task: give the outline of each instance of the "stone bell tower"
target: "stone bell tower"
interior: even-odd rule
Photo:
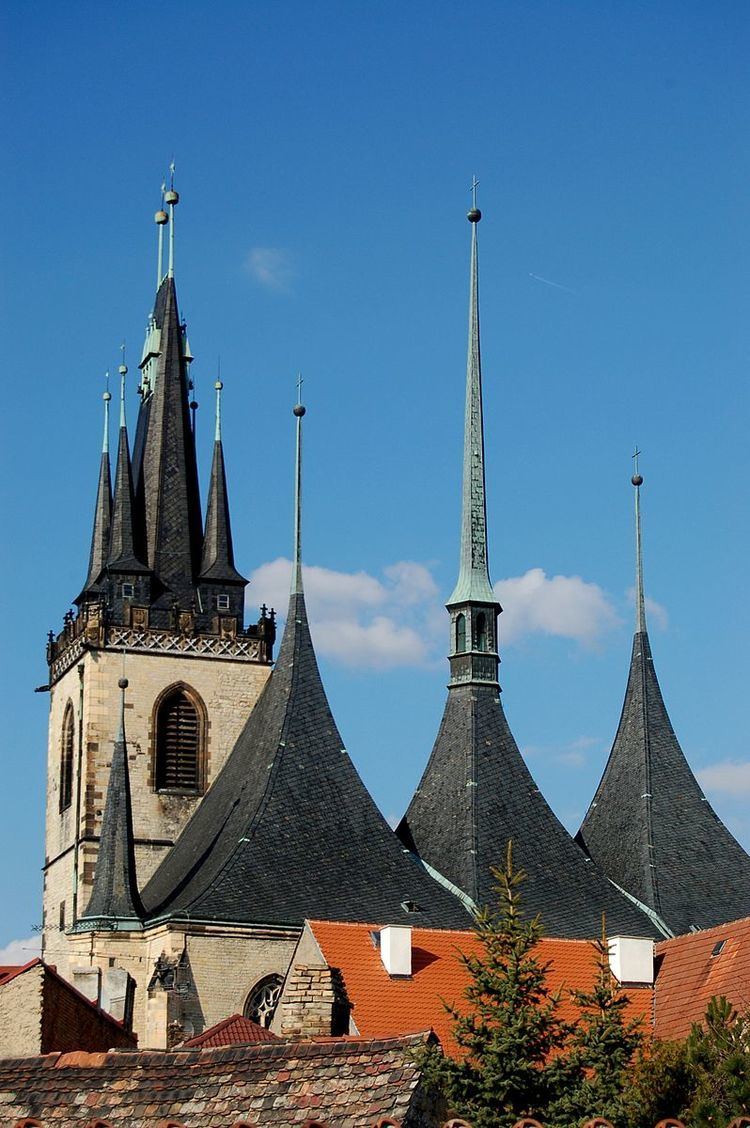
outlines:
[[[270,673],[275,632],[274,614],[263,608],[258,623],[244,625],[245,578],[235,568],[220,417],[222,384],[216,382],[216,427],[204,531],[199,490],[189,373],[193,358],[178,310],[174,272],[174,213],[180,198],[172,183],[156,216],[159,244],[156,296],[140,365],[138,420],[132,454],[125,420],[127,366],[120,365],[120,415],[114,486],[111,480],[108,432],[110,393],[105,391],[105,423],[87,578],[59,634],[50,633],[47,650],[50,700],[44,889],[43,950],[50,962],[65,962],[64,934],[75,924],[90,899],[98,852],[105,794],[118,730],[117,684],[125,666],[130,687],[127,706],[128,752],[137,881],[142,888],[174,842],[225,761]],[[169,239],[168,270],[162,274],[164,228]]]

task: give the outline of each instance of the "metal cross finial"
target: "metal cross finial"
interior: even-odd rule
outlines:
[[[639,472],[639,465],[638,461],[639,457],[643,452],[639,450],[636,443],[636,445],[633,456],[635,473],[637,476]]]
[[[176,169],[174,158],[170,162],[169,168],[170,176],[170,187],[173,188],[174,184],[174,176]]]
[[[476,176],[477,175],[473,175],[471,187],[472,197],[472,205],[473,209],[477,209],[477,189],[480,183]]]
[[[301,404],[301,389],[304,382],[300,372],[298,372],[297,381],[296,388],[297,386],[297,404]]]

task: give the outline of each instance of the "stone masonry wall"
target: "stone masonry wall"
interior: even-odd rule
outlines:
[[[42,1050],[41,1030],[43,999],[44,967],[39,964],[0,987],[0,1058],[21,1057],[38,1055]]]
[[[291,970],[284,987],[280,1018],[280,1032],[282,1037],[308,1037],[327,1036],[331,1034],[334,1009],[337,999],[332,970],[328,967],[296,965]]]
[[[48,756],[44,900],[44,955],[56,963],[60,947],[60,906],[64,904],[65,930],[73,923],[75,813],[78,788],[78,727],[82,701],[83,725],[80,832],[84,840],[79,851],[78,914],[84,912],[91,890],[112,750],[119,719],[119,691],[117,685],[124,666],[121,653],[92,649],[51,688]],[[144,885],[202,798],[158,793],[153,788],[153,744],[152,719],[155,702],[168,687],[184,682],[202,699],[207,717],[205,774],[208,786],[213,781],[236,741],[270,673],[270,667],[246,661],[199,656],[184,657],[141,653],[125,655],[125,673],[129,681],[126,702],[126,723],[139,886]],[[73,802],[65,812],[59,812],[59,786],[63,716],[69,700],[73,705],[75,724]]]
[[[261,979],[270,974],[285,976],[298,940],[299,930],[244,929],[215,926],[180,926],[162,925],[143,932],[80,934],[67,937],[66,964],[69,968],[95,966],[106,968],[116,966],[129,972],[136,982],[133,1015],[133,1030],[137,1034],[140,1048],[164,1048],[203,1030],[234,1013],[241,1012],[249,992]],[[171,991],[153,983],[156,961],[162,957],[175,971],[175,984]]]

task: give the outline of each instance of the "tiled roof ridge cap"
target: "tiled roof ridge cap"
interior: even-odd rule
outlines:
[[[261,1042],[238,1046],[202,1047],[176,1047],[170,1050],[117,1048],[101,1052],[73,1051],[52,1053],[35,1057],[4,1059],[0,1064],[36,1068],[42,1063],[49,1068],[100,1069],[127,1063],[130,1068],[149,1064],[160,1065],[190,1056],[192,1064],[208,1061],[237,1060],[242,1057],[265,1056],[292,1058],[297,1047],[301,1056],[308,1057],[341,1054],[357,1054],[368,1048],[374,1051],[386,1051],[414,1045],[434,1037],[432,1029],[423,1029],[415,1032],[367,1037],[357,1036],[280,1039],[274,1042]]]
[[[657,943],[656,948],[657,953],[674,946],[681,942],[688,942],[699,937],[710,937],[719,932],[734,929],[738,926],[750,926],[750,915],[725,922],[702,929],[679,934],[665,939]]]
[[[24,965],[18,966],[15,971],[0,979],[0,989],[18,977],[36,966],[40,966],[46,974],[50,975],[66,989],[107,1021],[121,1030],[126,1030],[124,1023],[116,1018],[98,1004],[85,995],[59,973],[54,966],[50,965],[40,957],[36,957]]]
[[[316,925],[330,926],[337,929],[378,931],[383,928],[394,925],[381,922],[369,922],[337,921],[313,918],[308,918],[306,922],[314,932]],[[410,926],[414,934],[421,933],[426,933],[443,936],[478,937],[473,929],[446,929],[415,924]],[[573,937],[558,937],[549,935],[540,937],[536,943],[543,944],[585,945],[589,946],[597,942],[599,937],[593,935],[589,938]],[[398,922],[397,927],[403,926],[403,922]]]

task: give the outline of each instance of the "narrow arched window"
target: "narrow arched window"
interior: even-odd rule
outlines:
[[[203,733],[203,720],[197,697],[182,687],[175,687],[164,695],[157,705],[155,716],[155,764],[154,781],[157,790],[173,790],[197,793],[201,790],[201,773]]]
[[[466,619],[464,613],[459,613],[456,619],[456,652],[459,653],[466,651]]]
[[[488,648],[487,629],[487,624],[486,615],[481,611],[476,618],[476,649],[481,652],[486,652]]]
[[[72,703],[68,701],[63,718],[61,745],[60,773],[59,784],[59,809],[61,813],[70,806],[72,801],[73,769],[75,735],[74,714]]]

